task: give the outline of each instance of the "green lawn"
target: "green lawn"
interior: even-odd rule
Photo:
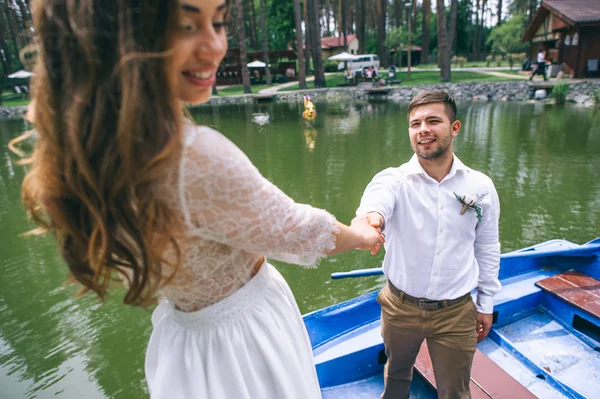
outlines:
[[[27,98],[23,99],[16,99],[6,100],[6,102],[3,98],[1,106],[7,107],[16,106],[25,106],[29,104],[30,100]]]
[[[396,84],[393,86],[409,86],[433,84],[440,83],[440,76],[438,71],[421,71],[417,72],[411,71],[411,80],[407,81],[406,72],[396,73],[396,79],[402,80],[401,84]],[[470,71],[454,71],[451,75],[451,82],[487,81],[488,82],[512,80],[511,78],[498,76],[494,76]],[[330,75],[326,77],[326,87],[337,87],[338,83],[344,82],[345,78],[342,74]],[[280,91],[285,91],[298,90],[298,84],[278,90]],[[307,82],[307,88],[314,88],[314,82]],[[387,73],[384,73],[382,77],[387,78]]]
[[[27,105],[31,99],[18,95],[11,91],[3,90],[0,96],[2,105],[7,107],[14,106],[20,106]]]

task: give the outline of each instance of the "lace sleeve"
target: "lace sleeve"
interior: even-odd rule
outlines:
[[[253,253],[289,263],[313,266],[326,252],[335,248],[336,219],[328,212],[303,204],[297,204],[279,189],[263,177],[241,150],[220,133],[205,127],[193,127],[194,132],[187,137],[180,173],[180,194],[187,226],[192,234]]]

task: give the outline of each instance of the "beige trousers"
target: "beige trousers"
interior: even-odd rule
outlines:
[[[476,332],[477,310],[470,295],[464,301],[449,307],[432,310],[424,310],[413,304],[402,301],[400,297],[393,293],[386,284],[376,299],[381,306],[381,332],[388,359],[384,371],[385,388],[381,397],[385,399],[402,399],[409,398],[409,392],[413,374],[413,367],[422,342],[426,338],[433,367],[439,398],[448,399],[463,399],[471,397],[469,387],[471,368],[476,347]]]

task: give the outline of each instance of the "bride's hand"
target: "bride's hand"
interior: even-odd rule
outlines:
[[[372,255],[376,255],[379,250],[385,241],[383,234],[381,234],[381,229],[374,227],[367,223],[363,221],[356,221],[351,224],[350,228],[354,229],[358,233],[362,236],[362,245],[361,245],[355,249],[364,250],[369,249]]]

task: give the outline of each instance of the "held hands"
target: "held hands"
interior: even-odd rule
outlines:
[[[493,320],[493,314],[486,314],[477,312],[477,323],[476,327],[477,339],[477,343],[481,342],[488,334],[492,326]]]
[[[383,221],[381,215],[373,212],[355,217],[352,221],[350,227],[363,236],[363,244],[356,248],[361,250],[365,249],[369,249],[372,255],[376,255],[385,241],[385,237],[381,232],[381,228]]]

